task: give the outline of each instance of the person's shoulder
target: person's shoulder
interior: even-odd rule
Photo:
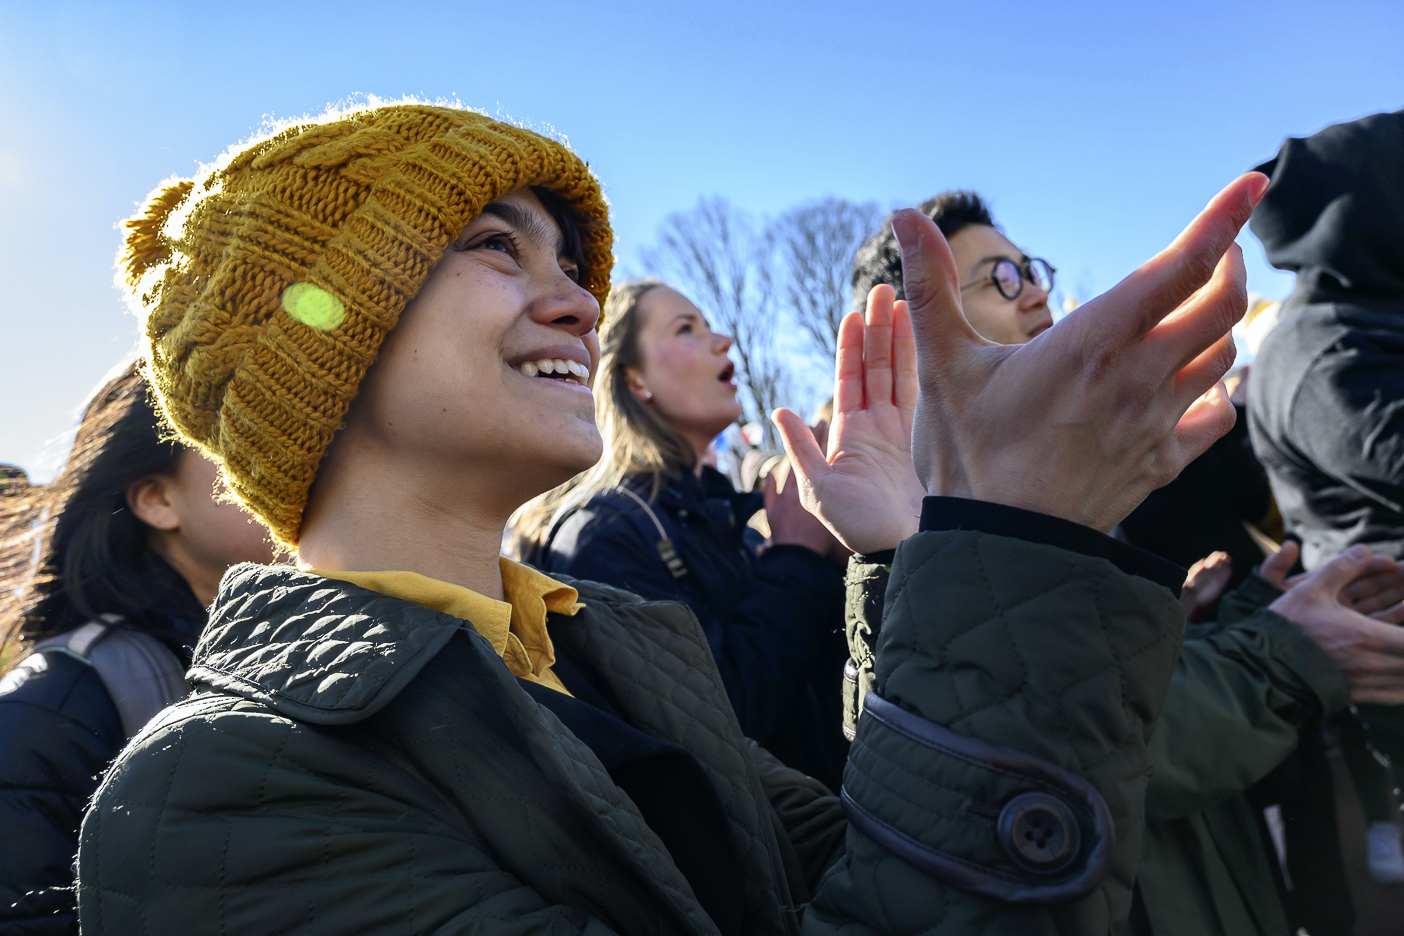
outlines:
[[[65,726],[108,743],[115,750],[123,741],[120,722],[115,705],[94,668],[64,653],[31,653],[0,679],[0,735],[7,750],[11,750],[22,736],[35,731],[43,735],[46,746],[58,743],[52,732]]]

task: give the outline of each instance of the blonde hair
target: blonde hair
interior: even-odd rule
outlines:
[[[606,324],[600,333],[601,353],[594,388],[597,424],[603,441],[603,456],[596,465],[556,488],[529,501],[515,511],[509,523],[512,550],[518,558],[531,559],[544,544],[556,520],[569,509],[586,502],[597,493],[620,486],[633,475],[652,475],[648,501],[653,502],[667,477],[677,477],[695,468],[696,456],[687,440],[654,408],[643,404],[630,389],[624,369],[643,366],[638,337],[642,322],[638,307],[642,298],[653,289],[672,287],[657,278],[638,278],[614,284],[602,311]]]

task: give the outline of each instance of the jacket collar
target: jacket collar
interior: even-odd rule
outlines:
[[[362,720],[387,705],[464,624],[465,620],[343,582],[299,571],[291,567],[242,564],[226,573],[188,675],[194,683],[267,705],[281,714],[314,724],[344,724]]]

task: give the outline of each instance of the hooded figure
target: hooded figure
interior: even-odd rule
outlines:
[[[1250,434],[1256,453],[1267,470],[1287,531],[1302,538],[1302,561],[1310,571],[1356,543],[1404,559],[1404,110],[1331,126],[1306,139],[1287,139],[1276,158],[1257,168],[1272,180],[1250,223],[1273,266],[1297,273],[1296,286],[1254,362],[1249,401]],[[1388,802],[1389,774],[1365,748],[1365,733],[1349,714],[1341,724],[1343,750],[1368,821],[1367,867],[1379,883],[1404,882],[1404,860],[1399,823]],[[1363,705],[1357,708],[1371,747],[1398,763],[1404,758],[1404,718],[1397,708]]]
[[[1287,529],[1302,537],[1302,561],[1310,570],[1358,542],[1397,557],[1404,557],[1404,110],[1333,126],[1305,139],[1288,139],[1276,158],[1258,167],[1272,182],[1249,222],[1273,266],[1297,273],[1296,288],[1281,310],[1281,325],[1268,337],[1255,361],[1250,389],[1250,430],[1255,451],[1267,469]]]

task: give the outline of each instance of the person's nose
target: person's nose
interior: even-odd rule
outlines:
[[[560,284],[555,284],[548,294],[536,300],[531,307],[531,317],[539,323],[562,329],[577,337],[584,336],[595,329],[600,317],[600,306],[593,294],[563,274]]]
[[[1017,298],[1018,307],[1020,312],[1032,312],[1047,305],[1049,296],[1048,292],[1041,286],[1025,278],[1022,290]]]
[[[719,355],[726,354],[734,343],[733,337],[723,334],[713,332],[713,349],[714,353]]]

